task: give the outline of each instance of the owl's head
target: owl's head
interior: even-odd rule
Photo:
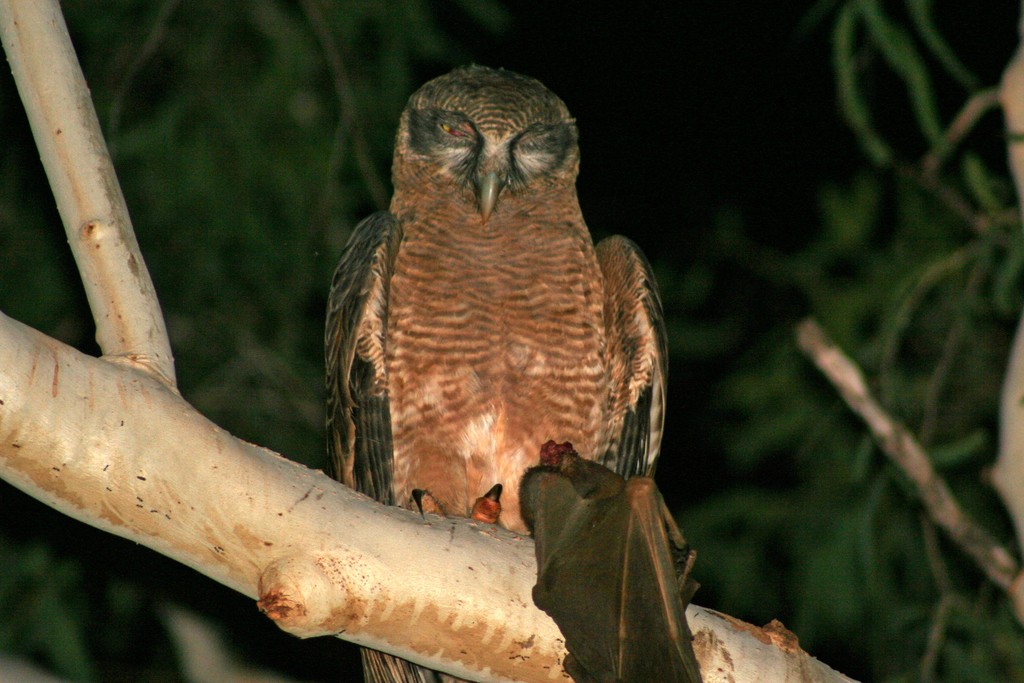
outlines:
[[[474,202],[485,223],[503,193],[522,195],[540,188],[574,185],[579,159],[576,126],[565,104],[537,80],[510,71],[474,66],[458,68],[425,84],[412,95],[402,116],[396,146],[394,165],[396,189],[403,177],[418,180],[429,178],[449,184],[458,195]]]

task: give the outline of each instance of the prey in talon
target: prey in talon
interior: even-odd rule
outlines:
[[[652,478],[641,476],[625,478],[599,463],[582,458],[571,443],[548,441],[541,447],[540,464],[527,470],[520,484],[521,512],[534,537],[539,576],[532,593],[535,604],[550,615],[563,633],[568,653],[562,665],[577,683],[615,682],[620,683],[700,683],[701,678],[684,609],[698,586],[690,576],[695,556],[670,515]]]

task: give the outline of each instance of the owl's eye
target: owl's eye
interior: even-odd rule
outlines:
[[[441,126],[442,130],[452,136],[458,138],[469,138],[472,134],[464,128],[456,127],[446,123],[442,123]]]
[[[511,186],[523,185],[529,182],[531,178],[555,172],[571,157],[576,145],[576,129],[573,121],[564,121],[553,124],[535,124],[530,126],[512,140],[510,144],[511,157],[513,163],[509,181]]]

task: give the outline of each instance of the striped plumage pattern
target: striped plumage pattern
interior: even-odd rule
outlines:
[[[434,109],[460,112],[469,116],[478,129],[518,132],[535,123],[554,123],[571,120],[568,109],[560,99],[535,79],[505,70],[474,66],[469,66],[452,72],[428,82],[411,96],[406,111],[421,109]]]
[[[388,503],[407,504],[412,489],[427,489],[448,514],[468,515],[474,500],[498,482],[504,485],[499,524],[524,532],[519,512],[518,483],[525,469],[537,462],[539,446],[549,440],[572,442],[582,456],[599,460],[626,476],[652,473],[660,446],[667,358],[660,304],[649,267],[635,245],[621,237],[609,238],[594,248],[574,191],[579,160],[575,124],[564,104],[537,81],[506,71],[468,66],[431,81],[412,96],[400,123],[393,165],[394,194],[389,212],[374,215],[358,226],[337,268],[329,303],[326,335],[328,436],[335,477]],[[367,653],[366,677],[373,681],[432,681],[428,672],[377,653]],[[498,189],[496,204],[487,199],[487,182]]]
[[[592,454],[606,445],[607,365],[604,358],[603,299],[594,249],[577,210],[566,216],[565,204],[575,198],[550,196],[551,202],[509,197],[505,209],[528,202],[523,211],[500,211],[483,227],[477,214],[459,215],[441,198],[412,224],[402,219],[408,214],[397,197],[391,209],[406,229],[406,241],[400,250],[391,284],[387,353],[395,454],[394,489],[427,488],[454,514],[467,515],[474,500],[495,483],[504,482],[502,524],[523,532],[518,513],[517,483],[525,468],[536,462],[539,445],[556,434]]]

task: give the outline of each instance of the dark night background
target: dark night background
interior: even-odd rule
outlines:
[[[346,44],[345,8],[330,20],[352,69],[363,130],[379,170],[384,170],[402,101],[417,84],[466,61],[509,68],[539,78],[565,101],[579,123],[582,158],[578,193],[594,237],[621,232],[639,243],[658,272],[669,322],[672,359],[667,435],[657,480],[697,553],[698,603],[759,624],[778,617],[813,655],[860,680],[1024,680],[1019,631],[996,594],[952,546],[940,541],[951,585],[937,580],[913,495],[791,343],[794,323],[815,314],[865,367],[886,377],[886,404],[915,429],[928,414],[921,398],[948,330],[966,321],[974,336],[962,343],[931,440],[953,463],[944,472],[972,512],[1008,544],[1013,534],[981,472],[994,455],[997,382],[1020,304],[1016,224],[994,236],[974,236],[943,214],[934,197],[865,158],[837,103],[831,36],[842,1],[815,3],[668,2],[594,3],[509,2],[500,30],[487,29],[459,2],[414,2],[380,6]],[[126,70],[154,23],[156,4],[120,0],[107,12],[82,1],[63,5],[106,131],[143,250],[169,320],[184,396],[233,433],[320,468],[320,328],[332,262],[351,225],[374,207],[348,160],[330,176],[317,135],[329,141],[336,113],[322,114],[296,133],[281,104],[257,101],[264,93],[288,92],[304,68],[313,76],[305,86],[331,110],[331,85],[298,5],[289,2],[187,3],[172,13],[165,40],[122,93],[120,120],[110,114]],[[304,643],[281,634],[244,599],[145,549],[84,527],[3,484],[0,491],[0,559],[13,570],[0,583],[0,624],[0,647],[82,680],[175,680],[173,652],[151,607],[169,599],[217,619],[242,658],[304,679],[349,680],[355,649],[327,638]],[[86,308],[11,78],[5,69],[0,81],[0,311],[94,353]],[[938,29],[984,86],[994,86],[1016,46],[1017,8],[1011,3],[936,3],[933,12]],[[903,87],[861,33],[864,96],[891,145],[910,163],[926,151]],[[987,255],[978,290],[954,276],[922,301],[911,324],[900,328],[896,370],[886,364],[885,344],[912,274],[973,239]],[[389,67],[385,23],[411,17],[410,7],[430,10],[444,49],[406,49],[403,96],[374,86],[373,75]],[[995,192],[1010,207],[999,112],[986,116],[964,144],[985,160]],[[968,96],[927,57],[937,107],[947,122]],[[924,672],[934,605],[945,596],[955,603],[936,662]],[[876,3],[906,27],[909,3]],[[276,74],[255,77],[251,100],[245,83],[222,87],[235,73]],[[971,193],[953,161],[944,182]],[[61,652],[55,640],[81,644],[83,653]],[[288,29],[301,34],[305,48],[289,46]],[[56,612],[63,631],[39,627]]]

